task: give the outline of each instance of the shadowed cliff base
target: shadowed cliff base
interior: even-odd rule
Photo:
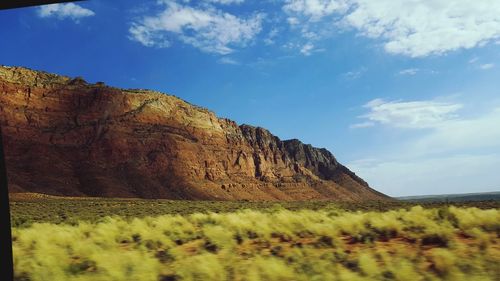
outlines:
[[[294,139],[283,141],[265,129],[246,125],[238,125],[233,121],[217,117],[214,113],[170,95],[148,90],[127,90],[109,87],[103,83],[89,84],[81,78],[71,78],[18,67],[0,67],[0,120],[3,131],[10,192],[34,192],[63,196],[124,197],[206,200],[345,200],[350,201],[373,200],[386,200],[390,198],[369,187],[367,183],[338,162],[328,150],[316,148]]]

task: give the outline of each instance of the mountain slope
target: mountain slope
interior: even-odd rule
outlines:
[[[3,132],[10,188],[10,192],[37,192],[54,195],[191,199],[307,200],[312,199],[363,200],[386,199],[386,196],[370,188],[367,183],[339,163],[329,151],[306,145],[297,140],[282,141],[265,129],[246,125],[239,126],[231,120],[218,118],[213,112],[190,104],[176,97],[148,90],[127,90],[109,87],[101,83],[89,84],[80,78],[72,78],[16,67],[0,67],[0,120]]]

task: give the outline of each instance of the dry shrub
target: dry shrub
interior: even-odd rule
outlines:
[[[98,280],[169,280],[242,280],[294,280],[298,281],[323,280],[492,280],[499,276],[500,252],[498,248],[499,210],[483,210],[472,208],[427,209],[417,206],[407,210],[403,209],[386,212],[355,212],[323,210],[304,210],[292,211],[276,207],[274,211],[260,211],[244,210],[226,214],[198,213],[184,216],[170,215],[137,219],[125,219],[118,217],[108,217],[97,223],[81,222],[75,225],[39,224],[13,229],[14,270],[17,280],[41,281],[46,280]],[[371,242],[350,244],[343,242],[351,237],[355,242]],[[407,243],[411,238],[422,243]],[[465,233],[465,238],[458,235]]]

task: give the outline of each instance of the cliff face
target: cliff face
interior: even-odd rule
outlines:
[[[126,90],[109,87],[101,83],[89,84],[80,78],[72,78],[34,71],[18,67],[0,67],[0,122],[3,132],[10,192],[37,192],[55,195],[189,199],[309,200],[316,199],[358,200],[369,199],[383,199],[387,197],[370,188],[367,183],[339,163],[329,151],[306,145],[297,140],[282,141],[267,130],[246,125],[239,126],[231,120],[217,118],[214,113],[168,95],[148,90]]]

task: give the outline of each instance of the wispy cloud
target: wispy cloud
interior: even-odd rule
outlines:
[[[43,18],[47,18],[54,17],[60,19],[64,19],[68,18],[77,21],[83,18],[93,16],[96,14],[92,10],[85,8],[73,3],[66,3],[64,4],[56,4],[44,5],[38,8],[37,12],[39,17]]]
[[[410,68],[409,68],[407,69],[400,70],[399,72],[395,73],[400,76],[413,76],[419,74],[431,74],[431,75],[440,73],[438,71],[431,69]]]
[[[358,123],[350,125],[350,128],[352,129],[365,128],[372,127],[376,124],[373,122],[368,121],[366,122]]]
[[[485,70],[491,69],[494,68],[495,65],[492,63],[486,63],[488,64],[483,64],[479,66],[480,69]]]
[[[305,46],[304,44],[300,50],[300,54],[301,53],[306,56],[312,55],[311,54],[314,48],[314,45],[311,43],[306,43]]]
[[[365,67],[361,67],[360,69],[356,70],[349,71],[341,75],[345,78],[349,80],[354,80],[360,78],[367,70],[367,68]]]
[[[446,121],[456,118],[456,112],[463,107],[461,104],[446,103],[433,101],[412,101],[408,102],[398,101],[385,101],[382,99],[375,99],[362,106],[370,111],[360,117],[376,124],[380,124],[400,128],[408,128],[417,129],[438,127]],[[358,124],[354,124],[353,126],[360,125]]]
[[[473,118],[460,117],[447,120],[428,134],[420,138],[413,141],[410,148],[416,153],[431,152],[457,151],[475,148],[480,149],[484,149],[490,147],[500,147],[500,125],[500,108],[496,108],[490,111],[487,111],[481,115]]]
[[[346,1],[330,0],[332,1],[324,0],[286,0],[284,5],[283,10],[289,13],[293,13],[301,15],[308,17],[312,21],[318,21],[322,18],[326,16],[331,15],[334,13],[345,13],[349,9],[349,5]]]
[[[347,163],[347,167],[369,182],[371,186],[387,194],[396,196],[461,193],[462,192],[498,191],[498,182],[500,182],[500,175],[497,171],[500,161],[500,154],[494,153],[487,154],[462,154],[417,158],[405,158],[389,159],[396,156],[392,154],[387,158],[361,159]]]
[[[406,69],[399,71],[399,75],[413,75],[417,74],[420,70],[421,69],[415,68],[408,68],[410,69]]]
[[[226,5],[233,4],[240,4],[244,2],[244,0],[203,0],[206,2],[220,4]]]
[[[279,33],[279,29],[277,27],[273,27],[269,32],[267,36],[264,40],[264,43],[267,45],[271,45],[275,43],[275,39],[278,35]]]
[[[474,57],[472,58],[468,61],[471,65],[472,64],[476,63],[479,59],[478,57]]]
[[[219,59],[218,62],[222,64],[238,65],[241,64],[237,61],[229,57],[223,57]]]
[[[459,190],[472,190],[479,187],[482,192],[492,188],[498,189],[497,185],[500,180],[500,174],[494,171],[500,164],[500,156],[498,152],[500,148],[500,125],[500,108],[493,108],[478,116],[470,117],[459,116],[452,118],[438,118],[438,125],[414,135],[409,140],[392,144],[388,150],[381,149],[367,155],[368,159],[359,159],[351,162],[346,165],[369,182],[375,187],[394,195],[399,195],[445,193],[455,193]]]
[[[296,25],[300,23],[299,19],[295,17],[288,17],[287,20],[288,24],[292,25],[292,26]]]
[[[130,38],[146,46],[167,47],[171,45],[174,40],[178,40],[182,42],[193,46],[205,52],[221,54],[225,55],[233,52],[235,47],[244,47],[248,42],[252,41],[260,31],[264,14],[260,13],[254,14],[246,18],[242,18],[209,6],[197,7],[186,6],[173,1],[162,1],[165,6],[163,11],[155,15],[149,16],[144,16],[141,20],[133,22],[129,30]]]

